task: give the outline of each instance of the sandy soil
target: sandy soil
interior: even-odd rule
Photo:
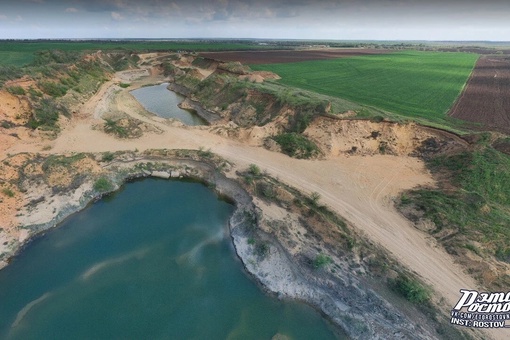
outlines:
[[[422,277],[445,301],[445,310],[451,309],[460,297],[459,290],[465,288],[476,289],[477,285],[431,237],[417,229],[396,211],[392,202],[399,192],[420,185],[432,184],[431,176],[426,171],[422,162],[415,158],[400,156],[333,156],[324,160],[299,160],[290,158],[285,155],[227,139],[211,132],[209,127],[184,127],[179,124],[168,124],[160,119],[152,119],[127,91],[144,83],[153,83],[162,79],[149,77],[133,83],[129,89],[118,89],[120,97],[115,101],[119,111],[125,112],[137,119],[152,124],[161,130],[162,134],[146,134],[137,140],[121,140],[105,134],[92,127],[100,121],[101,107],[109,107],[102,100],[114,100],[106,93],[112,93],[116,80],[109,81],[83,108],[80,119],[68,125],[57,139],[51,142],[51,153],[115,151],[119,150],[172,149],[179,148],[198,149],[202,146],[235,163],[238,169],[244,169],[251,164],[256,164],[263,170],[285,182],[308,193],[317,192],[321,195],[321,202],[327,205],[344,217],[369,238],[387,249],[403,264]],[[41,152],[41,144],[28,144],[18,143],[9,147],[6,152],[13,154],[21,152]],[[490,331],[493,336],[503,338],[501,333]]]

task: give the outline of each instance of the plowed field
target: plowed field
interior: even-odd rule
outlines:
[[[219,60],[227,62],[234,61],[238,61],[244,64],[262,64],[285,63],[304,61],[324,60],[337,58],[358,56],[378,54],[384,54],[392,52],[391,50],[377,49],[322,49],[318,50],[290,50],[268,51],[245,51],[223,52],[208,52],[200,53],[200,56]]]
[[[460,96],[450,112],[451,116],[472,122],[481,123],[487,127],[508,133],[510,133],[510,58],[506,57],[497,57],[487,56],[479,59],[467,84],[461,96]]]

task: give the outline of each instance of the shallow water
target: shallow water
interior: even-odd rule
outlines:
[[[147,179],[129,184],[120,192],[109,198],[100,201],[68,219],[58,228],[35,240],[7,267],[0,271],[0,339],[87,339],[110,338],[181,339],[269,339],[277,333],[284,334],[293,339],[330,339],[338,337],[330,324],[311,308],[303,304],[279,301],[266,295],[245,273],[233,250],[227,227],[228,220],[233,211],[233,206],[217,198],[213,192],[199,183]]]
[[[131,93],[142,105],[146,110],[164,118],[175,118],[187,125],[206,125],[206,122],[199,116],[195,113],[179,108],[178,104],[182,102],[185,98],[176,93],[167,89],[169,83],[164,83],[159,85],[143,87],[142,88],[131,91]]]

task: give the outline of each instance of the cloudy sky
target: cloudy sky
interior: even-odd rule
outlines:
[[[0,0],[0,39],[37,38],[249,38],[304,39],[368,40],[481,40],[510,41],[510,0],[298,0]]]

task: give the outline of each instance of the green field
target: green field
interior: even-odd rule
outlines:
[[[471,72],[478,57],[478,54],[405,51],[395,53],[317,61],[275,64],[251,65],[253,70],[269,70],[281,76],[281,83],[335,97],[342,98],[405,116],[439,124],[453,125],[452,119],[445,115],[459,95]]]
[[[181,50],[190,51],[211,51],[234,50],[270,49],[270,46],[261,46],[257,44],[247,42],[229,41],[212,42],[190,41],[128,41],[124,40],[122,41],[0,41],[0,65],[4,65],[23,66],[31,62],[34,58],[34,53],[38,51],[47,50],[80,51],[115,50],[142,51],[177,51]]]

